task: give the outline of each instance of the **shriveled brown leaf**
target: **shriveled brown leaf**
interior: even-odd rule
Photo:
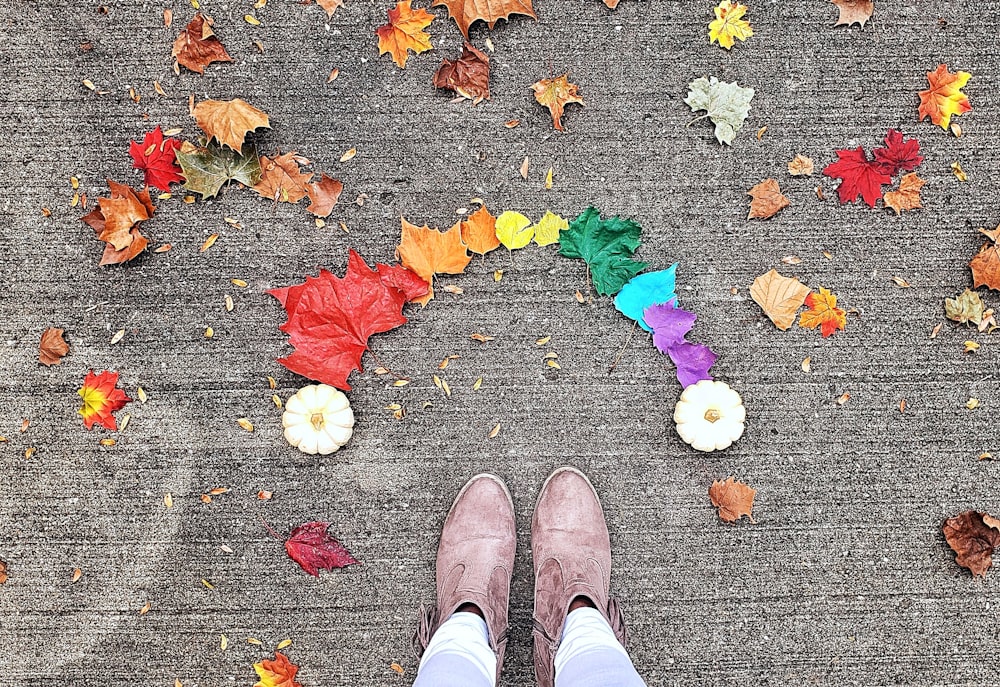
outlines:
[[[307,185],[312,177],[313,173],[301,173],[295,152],[290,152],[270,159],[265,156],[260,156],[261,180],[252,188],[266,198],[280,202],[296,203],[308,194]]]
[[[42,334],[39,347],[39,362],[47,366],[51,366],[61,364],[63,357],[69,352],[69,347],[63,337],[64,330],[57,328],[48,328]]]
[[[489,81],[489,57],[466,41],[461,57],[455,60],[444,59],[433,78],[435,88],[451,90],[462,97],[471,100],[475,104],[490,98]]]
[[[778,182],[774,179],[766,179],[753,187],[746,193],[752,197],[748,219],[767,219],[773,216],[782,209],[790,205],[789,199],[782,194]]]
[[[307,193],[311,203],[307,208],[309,212],[319,217],[328,217],[336,204],[343,189],[343,183],[322,173],[320,181],[311,183],[307,186]]]
[[[744,483],[735,481],[732,476],[723,481],[714,481],[709,490],[709,495],[712,502],[719,510],[719,518],[725,522],[734,522],[744,516],[749,517],[751,523],[755,522],[752,515],[753,503],[756,491]]]
[[[969,510],[946,520],[943,526],[943,533],[948,544],[956,554],[956,563],[970,570],[974,576],[984,576],[992,564],[992,553],[1000,544],[1000,520],[986,513]]]
[[[804,304],[806,297],[810,294],[810,289],[795,278],[784,277],[773,269],[767,273],[756,278],[750,289],[753,300],[763,309],[765,313],[780,330],[786,330],[794,324],[797,311]]]
[[[883,199],[886,206],[895,210],[898,216],[904,210],[909,210],[921,208],[920,188],[927,182],[914,173],[910,173],[901,178],[898,190],[885,192]]]
[[[873,0],[830,0],[839,8],[839,15],[838,20],[834,26],[847,25],[858,23],[863,27],[866,22],[871,18],[874,10],[874,4]]]
[[[193,115],[198,125],[207,135],[209,139],[215,138],[223,145],[240,152],[247,133],[261,127],[270,128],[268,115],[240,98],[229,101],[206,100],[199,103],[193,108]]]
[[[1000,237],[1000,226],[993,230],[980,229],[981,233],[988,237],[989,242],[983,244],[979,252],[969,263],[974,279],[974,288],[984,285],[993,290],[1000,290],[1000,246],[996,243]]]
[[[814,170],[814,163],[812,159],[801,154],[797,154],[793,160],[788,163],[788,171],[790,175],[795,176],[811,175]]]
[[[568,73],[556,78],[540,80],[531,86],[537,102],[549,109],[556,130],[564,131],[561,120],[566,105],[572,103],[585,104],[577,92],[578,86],[568,81]]]
[[[214,62],[232,62],[233,60],[211,28],[213,23],[212,19],[205,16],[198,12],[176,39],[173,45],[172,54],[179,64],[192,71],[203,74],[205,67]]]

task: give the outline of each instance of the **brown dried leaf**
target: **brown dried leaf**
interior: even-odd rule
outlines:
[[[568,73],[556,78],[540,80],[531,86],[537,102],[549,109],[556,130],[563,131],[564,129],[561,123],[561,119],[566,105],[572,103],[585,105],[578,93],[578,85],[568,82]]]
[[[435,88],[451,90],[463,98],[472,100],[474,104],[490,98],[489,81],[489,57],[466,41],[461,57],[456,60],[444,60],[432,79]]]
[[[753,524],[752,508],[756,490],[741,482],[736,482],[732,476],[724,481],[714,481],[709,490],[709,495],[712,502],[719,510],[719,518],[725,522],[734,522],[746,515]]]
[[[48,328],[42,334],[39,347],[39,362],[47,366],[51,366],[60,364],[64,356],[68,353],[69,347],[63,337],[64,330],[56,328]]]
[[[260,156],[261,177],[259,182],[252,188],[262,196],[278,202],[296,203],[308,194],[307,185],[312,177],[313,173],[301,173],[294,151],[270,159],[265,156]]]
[[[995,548],[1000,547],[1000,521],[986,513],[969,510],[946,520],[943,526],[943,533],[948,544],[957,555],[956,562],[961,566],[970,570],[974,576],[984,576],[992,564],[992,554]]]
[[[756,278],[751,287],[750,292],[753,299],[780,330],[786,330],[794,324],[798,309],[802,306],[811,290],[795,278],[785,277],[773,270]]]
[[[193,108],[193,115],[198,125],[207,135],[209,139],[214,138],[221,144],[229,147],[238,153],[240,152],[247,133],[261,127],[270,128],[268,115],[240,98],[229,101],[206,100],[199,103]]]
[[[795,176],[811,175],[814,170],[814,163],[812,159],[801,154],[797,154],[795,158],[788,163],[788,171],[790,175]]]
[[[883,199],[886,206],[895,210],[898,216],[904,210],[909,210],[921,208],[920,188],[927,182],[913,173],[909,173],[900,180],[899,190],[885,192]]]
[[[319,217],[328,217],[336,204],[343,189],[343,183],[322,173],[320,181],[311,183],[307,186],[307,193],[311,203],[306,210]]]
[[[838,20],[834,26],[849,25],[857,23],[863,27],[866,22],[871,18],[874,8],[874,4],[873,0],[830,0],[839,8],[839,15]]]
[[[485,21],[491,30],[499,19],[509,20],[510,14],[523,14],[536,19],[532,6],[532,0],[435,0],[432,6],[446,6],[450,17],[454,19],[467,41],[469,37],[469,27],[478,20]]]
[[[778,182],[774,179],[766,179],[753,187],[746,193],[752,197],[748,218],[768,219],[782,209],[790,205],[789,199],[781,193]]]
[[[1000,226],[993,230],[979,229],[980,232],[989,238],[989,242],[983,244],[979,252],[969,263],[973,275],[975,288],[984,285],[993,290],[1000,290],[1000,246],[996,243],[1000,236]]]
[[[232,62],[233,60],[211,28],[213,21],[198,12],[174,42],[172,54],[179,64],[196,73],[203,74],[206,66],[213,62]]]
[[[332,18],[333,15],[338,8],[343,6],[345,0],[317,0],[317,4],[326,12],[328,18]]]

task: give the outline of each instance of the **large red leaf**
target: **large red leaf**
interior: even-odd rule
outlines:
[[[303,524],[294,529],[285,543],[286,552],[294,560],[309,574],[318,577],[320,569],[330,570],[356,564],[360,564],[341,543],[326,532],[330,523],[313,521]]]
[[[920,147],[917,139],[904,140],[903,133],[890,128],[885,138],[886,147],[873,149],[873,154],[876,160],[882,167],[881,171],[891,176],[895,176],[901,171],[914,171],[924,158],[919,154]]]
[[[408,321],[402,314],[403,304],[426,293],[429,285],[415,274],[401,266],[378,264],[373,271],[358,254],[351,249],[346,275],[340,278],[323,269],[317,277],[307,277],[305,283],[269,291],[285,308],[289,319],[280,329],[290,335],[290,343],[296,350],[290,355],[277,361],[292,371],[314,380],[345,390],[351,390],[347,378],[354,369],[361,371],[361,357],[368,348],[368,338],[374,334],[391,330]]]
[[[841,204],[852,202],[860,195],[866,204],[873,208],[882,195],[881,186],[891,184],[891,177],[883,172],[882,164],[869,159],[863,147],[859,146],[856,150],[837,150],[838,161],[827,166],[822,173],[826,176],[843,180],[837,190]]]

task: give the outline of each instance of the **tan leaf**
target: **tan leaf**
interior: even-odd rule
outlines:
[[[839,16],[835,26],[846,25],[857,23],[863,27],[866,22],[871,18],[874,8],[874,4],[873,0],[830,0],[839,8]]]
[[[926,182],[914,173],[910,173],[901,178],[899,189],[895,191],[887,191],[883,197],[885,205],[894,209],[899,216],[903,210],[911,210],[921,207],[920,189]]]
[[[343,184],[338,180],[333,179],[322,173],[319,182],[309,183],[307,193],[311,203],[306,209],[311,213],[319,217],[328,217],[336,204],[343,189]]]
[[[751,287],[750,292],[753,299],[780,330],[786,330],[794,324],[797,311],[803,304],[810,291],[809,287],[805,286],[795,278],[784,277],[773,269],[767,273],[756,278]]]
[[[344,5],[344,0],[317,0],[317,4],[327,13],[328,18],[331,18],[336,10]]]
[[[223,145],[240,153],[247,132],[263,127],[270,128],[268,115],[240,98],[229,101],[206,100],[199,103],[194,107],[193,114],[199,127],[211,138],[215,138]]]
[[[725,522],[734,522],[744,516],[748,516],[751,523],[755,522],[752,515],[753,503],[756,490],[741,482],[737,482],[732,476],[724,481],[714,481],[709,490],[709,495],[712,502],[719,510],[719,518]]]
[[[561,121],[565,106],[571,103],[584,104],[577,91],[578,85],[568,82],[568,74],[552,79],[543,79],[532,85],[536,101],[550,110],[555,129],[564,131]]]
[[[790,204],[789,199],[781,193],[778,182],[774,179],[766,179],[753,187],[746,193],[752,197],[748,219],[767,219],[773,216],[779,211]]]
[[[532,6],[532,0],[435,0],[432,6],[445,6],[467,40],[469,39],[469,27],[475,22],[479,20],[485,21],[491,30],[499,19],[509,19],[510,14],[523,14],[536,19]]]
[[[801,154],[797,154],[793,160],[788,163],[788,170],[790,175],[795,176],[811,175],[814,170],[814,164],[812,159]]]
[[[63,337],[64,330],[56,328],[48,328],[42,334],[39,347],[39,362],[47,366],[51,366],[60,364],[64,356],[68,353],[69,347]]]
[[[270,159],[265,156],[260,156],[261,180],[252,188],[263,197],[279,202],[296,203],[307,195],[308,190],[307,185],[314,174],[301,172],[294,151]]]

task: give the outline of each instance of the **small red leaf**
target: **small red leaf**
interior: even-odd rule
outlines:
[[[157,126],[153,131],[146,134],[141,144],[135,141],[130,142],[129,152],[133,160],[134,167],[144,171],[144,183],[148,186],[152,186],[164,191],[169,191],[169,184],[184,181],[180,168],[176,161],[176,150],[181,146],[181,141],[171,138],[164,138],[161,128]]]
[[[891,176],[895,176],[901,171],[914,171],[924,158],[919,154],[920,147],[917,139],[904,140],[903,133],[890,128],[884,140],[886,144],[886,148],[876,148],[872,151],[875,159],[881,166],[881,171]]]
[[[318,577],[320,569],[330,570],[356,564],[360,564],[341,543],[326,532],[330,523],[317,521],[303,524],[294,529],[284,544],[289,557],[295,561],[309,574]]]

